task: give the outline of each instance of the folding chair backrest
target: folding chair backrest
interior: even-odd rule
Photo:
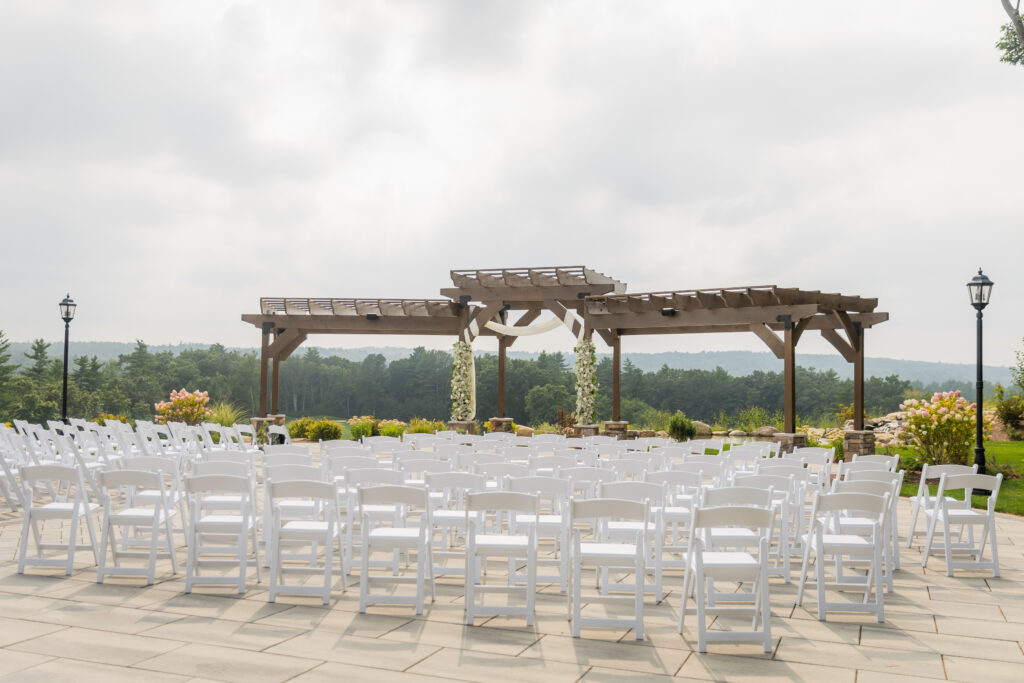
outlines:
[[[278,465],[266,466],[264,470],[266,481],[283,481],[290,480],[321,481],[323,478],[323,470],[317,466],[302,464],[282,464]]]
[[[772,525],[773,511],[766,507],[734,506],[721,506],[698,507],[693,513],[692,524],[695,529],[725,527],[745,527],[753,529],[767,529]]]
[[[321,481],[290,480],[277,482],[271,481],[268,484],[271,499],[286,498],[306,498],[318,500],[333,504],[336,500],[337,490],[334,484]]]
[[[270,424],[267,428],[268,439],[273,436],[281,436],[284,444],[291,444],[291,438],[286,427],[282,425],[276,425]]]
[[[851,472],[845,477],[845,481],[855,482],[856,481],[866,481],[891,483],[898,482],[902,484],[904,473],[902,470],[898,471],[878,470],[870,470],[866,471]]]
[[[271,454],[265,454],[262,459],[262,464],[265,469],[267,468],[286,465],[302,465],[313,466],[313,460],[312,456],[308,454],[292,453],[273,453]]]
[[[615,472],[609,469],[594,467],[574,467],[558,470],[558,477],[569,480],[574,485],[582,483],[589,483],[608,482],[617,480]]]
[[[328,440],[320,440],[319,443],[322,455],[327,449],[334,450],[336,449],[341,450],[347,449],[367,452],[370,450],[358,441],[343,439],[330,439]]]
[[[251,481],[246,477],[223,474],[208,474],[204,475],[194,475],[186,477],[185,482],[186,491],[190,493],[207,493],[212,492],[238,494],[245,496],[251,494]]]
[[[164,486],[163,478],[159,472],[127,469],[121,469],[98,473],[99,484],[102,488],[110,490],[117,490],[123,487],[133,487],[151,490],[163,490]]]
[[[621,481],[601,483],[598,488],[598,498],[611,498],[646,502],[651,505],[659,506],[664,505],[666,496],[666,489],[665,485],[644,481]]]
[[[893,484],[890,482],[861,480],[863,481],[837,480],[833,481],[832,492],[837,493],[862,493],[880,496],[893,493]]]
[[[478,474],[465,472],[443,472],[439,473],[425,473],[425,484],[430,491],[473,490],[484,490],[486,486],[486,477]]]
[[[472,453],[472,448],[469,446],[458,444],[445,444],[441,445],[435,446],[434,451],[440,458],[455,461],[457,462],[457,456],[464,453]]]
[[[837,479],[843,478],[854,472],[873,471],[889,471],[889,467],[888,463],[864,460],[841,462],[837,463],[836,474]]]
[[[365,469],[353,469],[347,470],[345,475],[347,484],[349,488],[362,486],[385,485],[397,485],[404,486],[405,482],[405,478],[402,472],[383,468],[369,468]]]
[[[411,475],[424,475],[427,473],[441,473],[451,471],[451,462],[430,458],[421,458],[405,460],[401,462],[399,469],[407,478]]]
[[[302,454],[311,456],[311,450],[309,444],[279,444],[275,445],[267,445],[262,447],[263,455],[293,453]]]
[[[719,488],[710,488],[703,491],[703,505],[709,507],[732,506],[752,506],[769,508],[772,504],[773,492],[771,488],[765,489],[741,486]]]
[[[852,511],[880,515],[884,515],[887,509],[888,501],[888,496],[882,496],[866,493],[816,493],[812,508],[815,514],[843,511]]]
[[[993,501],[997,499],[1003,477],[1001,473],[996,475],[970,474],[944,475],[940,480],[938,496],[941,497],[945,493],[958,490],[965,490],[965,496],[968,491],[979,490],[987,490],[991,491],[989,498]]]
[[[331,456],[324,461],[329,472],[334,476],[344,475],[347,471],[357,469],[387,469],[381,462],[371,456]]]
[[[876,454],[853,454],[852,462],[859,462],[864,461],[882,463],[886,464],[889,470],[894,471],[898,468],[899,462],[899,454],[892,455]]]
[[[539,497],[534,494],[508,491],[469,492],[466,497],[466,508],[467,514],[471,512],[496,511],[506,511],[526,513],[537,515],[539,511]]]
[[[795,491],[795,481],[792,475],[756,474],[737,474],[734,478],[734,485],[738,487],[744,487],[755,488],[764,490],[771,489],[777,494],[780,492],[791,493]]]
[[[252,471],[247,463],[224,460],[220,461],[203,461],[194,463],[192,467],[192,472],[193,476],[220,475],[245,478],[247,481],[251,481]]]
[[[424,488],[401,485],[377,485],[360,487],[357,494],[359,506],[372,505],[389,505],[393,504],[413,506],[426,509],[428,502],[428,491]]]
[[[920,479],[923,482],[940,479],[944,475],[951,476],[969,474],[977,474],[978,465],[976,464],[970,466],[964,465],[949,464],[943,465],[930,465],[926,463],[922,468]]]
[[[521,477],[507,477],[506,482],[506,490],[516,492],[537,494],[543,499],[552,498],[562,500],[567,500],[571,493],[570,484],[568,480],[552,476],[542,476],[532,475]]]
[[[584,500],[574,499],[570,501],[570,508],[571,524],[577,520],[610,519],[628,521],[646,521],[649,513],[649,506],[643,502],[627,500],[603,498],[593,498]]]
[[[562,455],[537,455],[530,458],[529,463],[529,467],[531,471],[535,472],[539,469],[545,469],[553,471],[561,468],[576,467],[576,460],[574,456]]]

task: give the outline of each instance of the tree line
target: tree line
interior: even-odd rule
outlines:
[[[282,363],[280,409],[287,414],[344,418],[358,414],[406,420],[413,417],[447,420],[452,359],[448,352],[417,348],[408,357],[387,362],[383,356],[374,353],[359,361],[324,356],[314,347]],[[69,415],[91,417],[106,413],[146,420],[154,415],[153,403],[165,399],[174,388],[207,390],[213,400],[231,403],[254,415],[259,403],[259,354],[229,349],[217,344],[207,349],[153,352],[140,340],[131,352],[105,362],[86,356],[75,357],[69,370]],[[626,360],[622,368],[622,418],[637,423],[651,410],[673,412],[680,409],[692,418],[710,422],[755,406],[770,414],[782,411],[783,381],[781,373],[759,371],[736,377],[719,368],[713,371],[673,369],[666,366],[655,372],[645,372]],[[559,409],[571,414],[575,404],[573,357],[560,353],[542,353],[535,359],[507,359],[506,414],[525,424],[554,422]],[[12,361],[8,343],[0,331],[0,417],[38,422],[60,417],[62,359],[50,356],[50,344],[35,339],[20,370]],[[802,420],[819,421],[830,419],[853,400],[853,383],[834,372],[797,368],[797,412]],[[905,397],[958,387],[954,382],[923,386],[892,376],[865,380],[865,408],[870,415],[894,411]],[[476,357],[477,417],[482,420],[497,414],[497,357],[489,354]],[[603,357],[596,367],[599,386],[597,413],[600,420],[611,418],[612,361]]]

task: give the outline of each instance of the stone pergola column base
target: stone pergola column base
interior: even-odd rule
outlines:
[[[453,431],[462,430],[469,434],[477,434],[477,425],[476,421],[469,420],[471,421],[448,421],[448,428]]]
[[[786,453],[792,452],[795,448],[804,448],[807,444],[807,435],[804,433],[788,433],[778,432],[774,434],[774,440],[781,443],[781,452]]]
[[[624,439],[629,425],[628,421],[616,420],[612,421],[604,421],[604,433],[609,436],[614,436],[621,440]]]
[[[574,427],[574,434],[580,437],[593,436],[598,436],[600,430],[600,426],[596,424],[576,424]]]
[[[511,433],[512,431],[513,419],[506,417],[492,417],[490,420],[490,432],[502,432]]]
[[[874,432],[869,430],[850,430],[844,432],[844,460],[851,460],[854,454],[860,455],[875,454],[875,439]]]

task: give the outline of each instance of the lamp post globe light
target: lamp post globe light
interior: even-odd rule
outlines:
[[[979,268],[978,273],[967,285],[971,303],[977,312],[977,356],[976,411],[976,441],[974,462],[978,467],[978,472],[984,474],[986,470],[985,457],[985,452],[983,444],[983,381],[982,330],[983,310],[989,303],[994,283]]]
[[[74,317],[77,305],[68,293],[64,299],[59,303],[59,308],[61,317],[65,323],[62,396],[61,419],[67,424],[67,409],[68,365],[69,343],[69,326]]]

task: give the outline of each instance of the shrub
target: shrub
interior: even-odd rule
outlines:
[[[534,427],[534,434],[556,434],[560,433],[560,428],[552,423],[544,422]]]
[[[917,447],[923,462],[930,464],[967,464],[974,440],[976,413],[976,405],[963,398],[960,391],[936,392],[930,400],[910,399],[899,407],[906,412],[907,427],[904,434],[908,441]]]
[[[317,421],[310,417],[301,417],[291,421],[287,425],[288,435],[293,439],[301,439],[308,438],[307,433],[308,429]]]
[[[557,410],[556,415],[556,424],[560,431],[565,429],[574,427],[576,423],[575,415],[569,414],[562,410]]]
[[[312,422],[308,426],[305,433],[306,438],[313,441],[320,441],[340,439],[343,437],[344,431],[343,427],[338,423],[332,420],[325,418],[309,422]]]
[[[131,425],[134,429],[134,421],[130,420],[126,415],[120,414],[100,413],[93,421],[102,426],[105,426],[107,419],[117,421]]]
[[[353,440],[359,440],[364,437],[374,436],[380,434],[377,427],[378,422],[374,416],[361,416],[359,417],[352,417],[348,422]]]
[[[1003,386],[996,385],[995,396],[995,411],[1003,425],[1009,438],[1013,440],[1022,440],[1020,425],[1024,418],[1024,398],[1017,393],[1005,398]]]
[[[212,405],[210,408],[211,415],[209,421],[226,427],[230,427],[237,423],[241,422],[245,415],[245,411],[241,408],[227,401],[221,401]]]
[[[197,425],[212,418],[212,411],[206,406],[209,402],[208,392],[195,391],[190,393],[184,387],[178,391],[171,391],[170,400],[154,404],[157,414],[153,420],[161,425],[170,422],[183,422],[190,425]]]
[[[417,417],[413,417],[410,421],[407,431],[409,433],[435,433],[439,431],[446,431],[447,425],[441,421],[433,421]]]
[[[401,438],[405,431],[407,426],[406,423],[396,419],[379,421],[378,424],[378,429],[379,435],[392,437]]]
[[[492,432],[492,425],[490,420],[483,422],[483,428],[486,433]],[[511,433],[515,434],[519,426],[513,421],[511,424]]]
[[[696,435],[696,429],[692,421],[681,411],[677,411],[671,418],[669,422],[668,429],[669,435],[677,441],[683,441],[691,439]]]

